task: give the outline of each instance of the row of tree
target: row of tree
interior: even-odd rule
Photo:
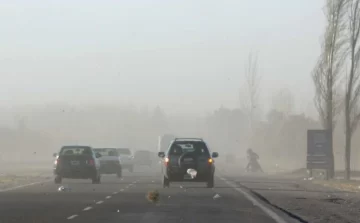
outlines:
[[[333,133],[339,117],[344,117],[345,131],[345,169],[346,171],[345,178],[350,179],[351,144],[353,135],[360,119],[360,72],[359,67],[360,63],[360,47],[359,43],[360,25],[360,0],[326,0],[325,14],[327,22],[322,44],[321,53],[317,63],[312,74],[313,81],[316,89],[315,104],[319,114],[322,126]],[[331,170],[330,177],[333,177],[335,171]]]

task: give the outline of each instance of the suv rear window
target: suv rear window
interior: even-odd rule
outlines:
[[[72,147],[68,146],[70,147],[63,147],[60,152],[59,155],[88,155],[92,155],[93,153],[91,148],[89,147],[75,147],[77,146]]]
[[[122,149],[117,149],[118,153],[120,154],[127,155],[131,155],[131,153],[130,149],[126,149],[120,148]]]
[[[177,142],[175,141],[171,146],[171,147],[168,153],[170,155],[181,155],[184,153],[188,152],[192,152],[199,156],[210,156],[209,150],[204,142],[185,141]]]

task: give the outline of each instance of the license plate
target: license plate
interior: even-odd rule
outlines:
[[[79,165],[79,161],[71,161],[71,165]]]
[[[193,161],[193,159],[191,158],[185,158],[184,161],[189,162]]]
[[[193,179],[190,175],[186,174],[185,176],[184,174],[184,179],[188,180],[189,179]]]

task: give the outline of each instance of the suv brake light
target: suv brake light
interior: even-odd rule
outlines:
[[[209,164],[213,163],[213,159],[211,158],[209,158],[208,161]]]
[[[169,163],[169,158],[167,156],[164,160],[166,167]]]
[[[55,165],[58,165],[60,163],[60,159],[58,157],[54,162]]]
[[[89,165],[94,166],[95,164],[94,160],[92,159],[91,158],[88,162]]]

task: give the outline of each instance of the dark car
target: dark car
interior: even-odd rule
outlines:
[[[103,174],[116,174],[120,179],[122,176],[122,169],[121,160],[119,155],[115,148],[94,148],[95,152],[100,154],[101,155],[100,162],[100,172]]]
[[[155,155],[151,152],[146,150],[139,150],[135,152],[134,157],[134,164],[137,166],[147,166],[151,167],[153,162],[153,155]]]
[[[100,163],[98,159],[102,156],[95,153],[91,147],[87,146],[63,146],[58,154],[53,154],[56,158],[54,165],[55,183],[60,184],[63,178],[76,179],[91,179],[93,184],[99,184],[101,180],[100,167]]]
[[[169,187],[171,182],[180,182],[184,181],[201,182],[205,182],[208,188],[214,188],[214,179],[215,167],[213,158],[218,157],[218,153],[215,152],[211,154],[208,147],[205,142],[201,139],[195,139],[177,138],[171,142],[170,146],[167,152],[159,152],[158,156],[163,159],[162,171],[163,175],[163,187]],[[197,171],[197,174],[195,178],[191,178],[187,172],[188,169],[193,169]]]

